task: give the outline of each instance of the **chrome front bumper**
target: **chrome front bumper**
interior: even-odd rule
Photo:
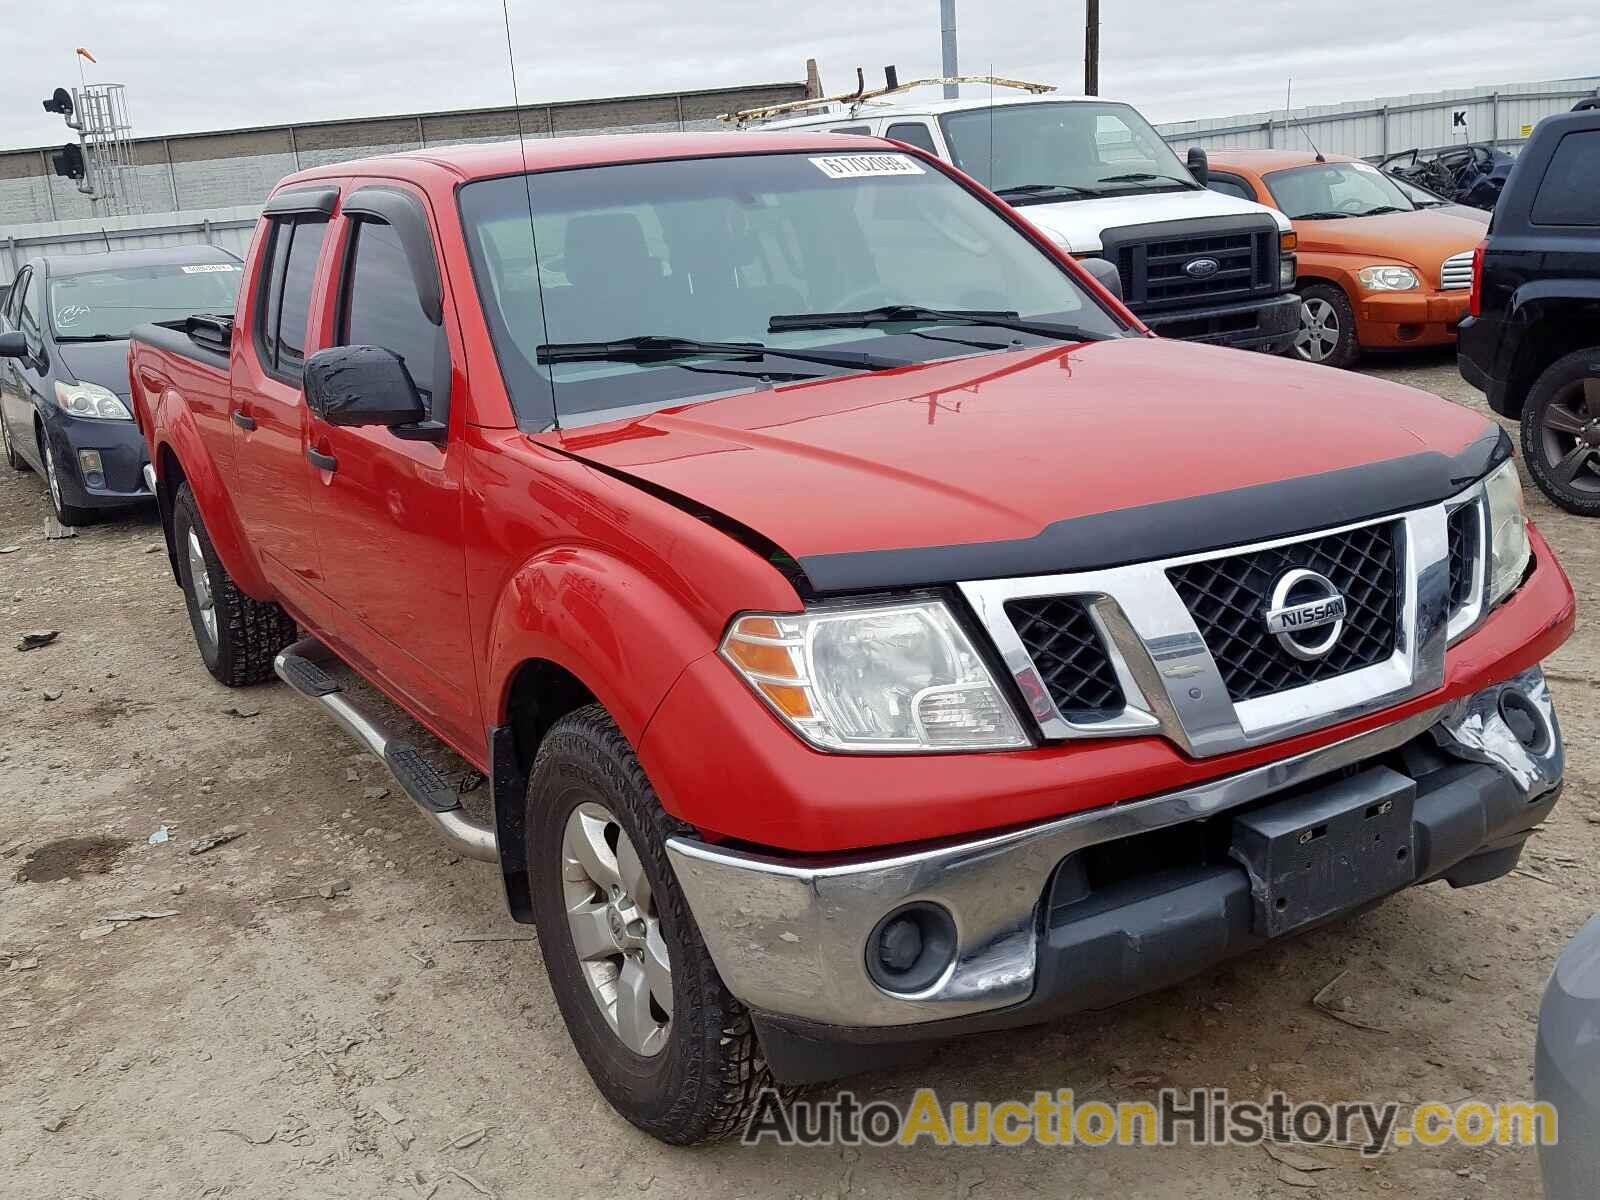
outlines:
[[[1216,815],[1390,752],[1426,735],[1451,758],[1490,765],[1531,802],[1559,784],[1563,768],[1562,739],[1542,672],[1536,668],[1474,695],[1346,740],[1195,787],[1062,818],[1041,825],[910,853],[873,858],[801,860],[737,853],[686,837],[670,839],[667,851],[716,966],[733,995],[759,1012],[854,1028],[904,1026],[987,1012],[1026,1002],[1036,989],[1042,912],[1054,870],[1068,854],[1092,846]],[[958,949],[952,964],[934,984],[915,994],[894,994],[878,986],[866,971],[866,942],[879,921],[892,910],[917,899],[944,905],[955,921]],[[1530,750],[1501,715],[1505,691],[1511,691],[1540,736]],[[1458,860],[1478,850],[1465,846]]]

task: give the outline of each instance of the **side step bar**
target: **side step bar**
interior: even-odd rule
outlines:
[[[433,823],[437,832],[462,855],[485,862],[500,861],[494,829],[475,822],[461,806],[456,792],[412,744],[396,740],[371,715],[363,711],[319,663],[331,653],[314,638],[307,637],[282,650],[273,661],[276,674],[302,697],[318,704],[348,732],[384,762],[395,782]]]

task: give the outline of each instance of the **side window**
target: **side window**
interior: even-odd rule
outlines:
[[[258,336],[263,366],[287,382],[298,383],[303,365],[313,279],[327,229],[326,219],[274,220],[266,275],[262,282],[262,302]]]
[[[26,334],[31,344],[36,345],[41,342],[39,314],[39,299],[42,288],[36,285],[32,271],[25,280],[17,315],[17,328]]]
[[[419,392],[426,399],[431,397],[440,329],[425,316],[405,253],[395,229],[375,219],[356,222],[348,262],[339,340],[342,344],[380,346],[393,352],[403,360]]]
[[[828,132],[843,134],[850,134],[867,136],[871,135],[870,125],[862,124],[830,128]]]
[[[1213,172],[1208,179],[1207,186],[1212,191],[1250,201],[1255,201],[1256,197],[1243,180],[1236,177],[1219,175]]]
[[[1534,201],[1530,217],[1534,224],[1550,226],[1600,226],[1600,130],[1569,133],[1563,137],[1551,159]]]
[[[922,122],[906,122],[892,125],[885,132],[885,137],[912,145],[930,154],[937,154],[930,130]]]
[[[18,326],[18,314],[23,293],[26,288],[30,272],[28,268],[23,268],[13,280],[5,298],[4,304],[0,306],[0,327],[15,330]]]

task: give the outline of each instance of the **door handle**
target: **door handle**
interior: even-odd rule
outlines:
[[[234,410],[231,414],[231,418],[234,424],[246,431],[254,431],[257,427],[257,423],[255,419],[249,416],[240,410]]]
[[[306,459],[320,469],[331,472],[337,469],[337,460],[335,456],[322,453],[307,445],[305,452]]]

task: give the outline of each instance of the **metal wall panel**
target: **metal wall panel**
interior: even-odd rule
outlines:
[[[25,260],[44,254],[93,254],[114,250],[210,243],[242,256],[248,248],[259,214],[259,206],[237,206],[208,210],[97,219],[72,220],[15,225],[0,230],[0,289],[8,286]]]

